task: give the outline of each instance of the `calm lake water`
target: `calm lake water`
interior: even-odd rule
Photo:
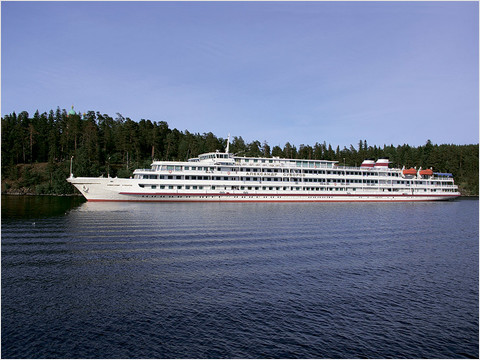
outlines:
[[[478,358],[479,354],[479,232],[478,199],[423,203],[345,203],[291,204],[247,203],[236,204],[206,203],[177,204],[173,203],[87,203],[78,198],[2,196],[1,351],[2,358]]]

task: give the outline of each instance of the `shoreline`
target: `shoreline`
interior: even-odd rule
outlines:
[[[82,195],[80,194],[45,194],[25,193],[17,193],[19,192],[12,193],[6,192],[2,192],[1,195],[12,196],[49,196],[68,197],[82,197]]]

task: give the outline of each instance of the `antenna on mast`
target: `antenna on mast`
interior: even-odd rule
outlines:
[[[229,147],[230,135],[229,133],[227,139],[226,151],[227,155],[229,152]]]

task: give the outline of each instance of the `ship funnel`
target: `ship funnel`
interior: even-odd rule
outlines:
[[[375,163],[374,160],[368,159],[366,160],[364,160],[361,165],[362,168],[370,168],[374,167]]]
[[[388,168],[389,160],[390,159],[378,159],[375,164],[375,168]]]

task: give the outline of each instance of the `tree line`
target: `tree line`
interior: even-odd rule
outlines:
[[[89,111],[84,114],[79,114],[59,108],[43,113],[36,112],[32,117],[25,111],[2,116],[1,150],[2,192],[13,186],[28,188],[37,193],[56,194],[71,194],[75,190],[65,180],[69,173],[69,161],[74,156],[74,176],[98,176],[110,174],[110,176],[129,177],[134,169],[149,167],[152,160],[186,160],[202,153],[225,149],[227,140],[210,132],[201,134],[169,128],[167,122],[146,120],[134,121],[117,113],[115,118],[99,112]],[[234,136],[230,142],[230,152],[243,156],[279,157],[305,159],[335,160],[348,166],[359,166],[364,159],[390,158],[391,166],[432,168],[436,171],[452,173],[463,194],[478,195],[478,144],[466,145],[443,144],[435,145],[429,140],[422,146],[396,145],[370,146],[365,139],[348,147],[332,146],[324,141],[309,145],[301,144],[297,146],[288,142],[283,147],[276,145],[272,147],[265,141],[245,142],[241,136]]]

